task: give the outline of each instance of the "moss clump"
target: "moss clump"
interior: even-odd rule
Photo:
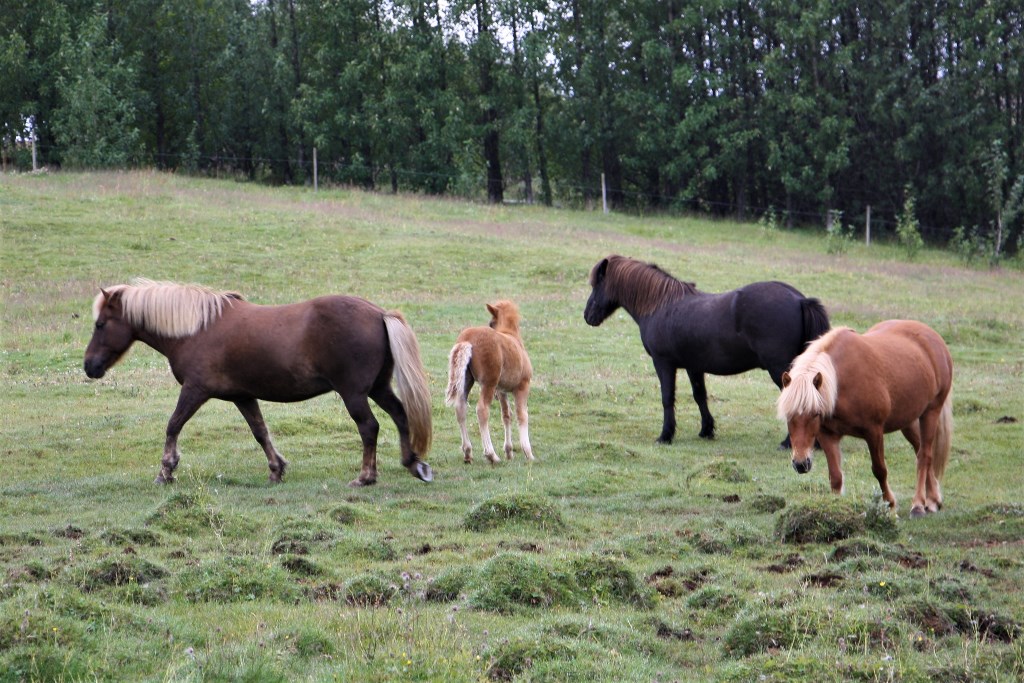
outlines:
[[[495,556],[483,566],[478,576],[475,589],[470,597],[470,604],[479,609],[504,613],[509,613],[523,607],[550,607],[558,605],[578,604],[580,600],[573,576],[567,572],[555,570],[544,565],[534,558],[520,553],[506,553]]]
[[[780,496],[761,494],[752,498],[749,502],[749,506],[756,512],[763,514],[772,514],[786,508],[786,502],[784,498]]]
[[[262,599],[269,600],[292,601],[299,596],[289,573],[271,563],[261,562],[252,557],[234,556],[190,567],[180,575],[179,582],[183,594],[190,602],[222,602],[227,603]]]
[[[590,596],[595,603],[614,602],[631,605],[644,609],[651,609],[655,604],[655,592],[641,582],[633,571],[622,562],[614,558],[598,556],[589,556],[575,558],[570,565],[579,589]]]
[[[345,601],[349,604],[357,606],[374,607],[386,605],[398,593],[398,587],[384,578],[370,574],[364,574],[352,578],[344,584],[344,591]]]
[[[562,530],[565,525],[560,513],[554,506],[536,497],[523,495],[502,495],[483,501],[470,510],[465,519],[465,527],[472,531],[486,531],[510,524],[519,523],[527,524],[543,530]]]
[[[79,582],[80,589],[87,591],[92,591],[111,586],[123,586],[131,584],[144,584],[162,578],[168,574],[166,569],[143,558],[133,555],[121,555],[121,556],[105,558],[86,568]]]
[[[457,599],[473,578],[474,572],[471,568],[463,566],[447,570],[430,580],[425,591],[425,597],[428,601],[437,602],[451,602]]]
[[[723,649],[728,656],[743,657],[778,649],[788,649],[799,646],[808,636],[809,625],[802,623],[801,615],[792,610],[761,607],[739,616],[723,637]]]
[[[828,543],[848,538],[865,532],[867,513],[849,500],[835,496],[829,496],[788,508],[781,513],[776,521],[775,533],[784,543]]]
[[[123,529],[114,528],[105,530],[101,533],[100,538],[108,544],[118,546],[139,545],[151,547],[160,545],[160,540],[158,534],[148,529]]]
[[[527,672],[538,663],[555,660],[563,660],[571,659],[574,653],[570,647],[562,641],[550,639],[527,640],[517,639],[504,642],[493,655],[491,663],[487,671],[487,677],[494,681],[510,681]]]

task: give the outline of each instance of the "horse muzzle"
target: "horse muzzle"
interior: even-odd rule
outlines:
[[[797,473],[804,474],[810,471],[812,467],[812,457],[808,455],[804,460],[800,461],[793,459],[792,462],[792,466]]]
[[[92,379],[100,379],[105,375],[106,369],[105,364],[94,359],[86,359],[84,362],[83,367],[85,374]]]

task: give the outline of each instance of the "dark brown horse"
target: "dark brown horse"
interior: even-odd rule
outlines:
[[[200,286],[138,280],[128,285],[117,285],[102,290],[93,303],[94,331],[85,353],[84,369],[89,378],[100,378],[138,339],[166,356],[182,391],[168,424],[158,483],[171,483],[179,458],[176,440],[184,424],[211,397],[235,403],[268,458],[271,481],[280,481],[287,465],[272,443],[257,401],[296,402],[336,390],[356,424],[363,444],[362,470],[351,486],[373,485],[377,480],[376,448],[379,425],[367,402],[370,397],[394,420],[399,432],[402,464],[423,481],[432,481],[432,470],[424,460],[432,438],[430,395],[414,333],[398,312],[388,312],[363,299],[346,296],[327,296],[289,305],[267,306],[253,305],[234,292],[219,292]],[[392,374],[398,389],[398,397],[391,389]]]
[[[711,439],[715,433],[715,422],[708,408],[704,374],[733,375],[757,368],[766,369],[777,386],[781,387],[782,374],[808,344],[830,328],[827,312],[817,299],[805,297],[790,285],[780,282],[757,282],[726,293],[714,294],[699,291],[693,283],[679,281],[655,265],[614,254],[598,262],[590,273],[592,291],[584,312],[586,323],[598,326],[620,307],[624,308],[639,326],[644,348],[651,357],[661,385],[663,412],[663,428],[657,442],[671,443],[676,427],[674,407],[677,368],[686,369],[701,417],[700,437]],[[789,448],[788,437],[783,446]]]
[[[884,434],[899,430],[912,445],[917,455],[917,482],[911,508],[912,517],[935,511],[942,507],[941,480],[950,453],[952,429],[952,359],[943,338],[923,323],[907,320],[891,320],[877,324],[861,336],[849,328],[837,328],[813,343],[783,376],[784,388],[777,401],[779,419],[786,420],[792,442],[793,466],[800,474],[811,470],[811,453],[816,438],[827,457],[831,489],[836,493],[844,491],[839,442],[843,436],[850,435],[865,439],[870,451],[873,472],[890,507],[895,510],[896,500],[888,484],[884,452]]]

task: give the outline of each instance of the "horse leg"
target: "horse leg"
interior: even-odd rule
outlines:
[[[513,459],[513,447],[511,433],[511,410],[509,404],[507,392],[503,391],[499,391],[498,396],[501,409],[504,433],[504,451],[507,460]]]
[[[248,424],[256,440],[266,455],[270,472],[269,478],[271,482],[280,482],[288,463],[275,448],[273,444],[258,403],[257,399],[242,399],[234,402]]]
[[[359,487],[375,484],[377,479],[376,456],[376,447],[379,430],[379,424],[373,415],[366,395],[356,394],[341,394],[345,406],[349,414],[357,426],[363,446],[363,459],[362,466],[359,476],[348,484],[352,487]]]
[[[865,439],[869,448],[872,464],[872,471],[880,486],[883,498],[889,505],[891,510],[897,511],[897,502],[887,482],[887,468],[884,456],[884,435],[880,427],[868,433]]]
[[[412,449],[408,424],[408,419],[404,406],[401,401],[388,384],[383,384],[374,388],[369,395],[394,421],[399,434],[401,462],[413,475],[424,481],[432,481],[432,470],[427,463],[419,458],[421,454],[415,453]]]
[[[839,444],[841,436],[827,435],[819,431],[817,440],[825,454],[828,468],[829,475],[830,487],[833,493],[840,495],[844,494],[844,476],[841,468],[842,456]]]
[[[514,397],[517,414],[517,419],[521,446],[525,455],[528,460],[533,460],[535,459],[529,437],[527,399],[529,391],[529,386],[527,385],[518,389],[514,393]]]
[[[456,398],[455,409],[456,415],[460,431],[462,443],[462,448],[464,456],[464,462],[468,464],[472,462],[472,447],[469,439],[466,421],[468,406],[467,396],[461,395]]]
[[[170,483],[174,481],[173,473],[178,464],[180,457],[177,447],[177,438],[184,425],[209,398],[205,393],[183,386],[179,396],[177,404],[167,425],[165,445],[161,461],[161,469],[154,482],[160,484]]]
[[[500,460],[496,454],[489,432],[489,408],[496,392],[496,386],[481,384],[481,390],[476,410],[481,438],[485,457],[493,464],[500,462]]]
[[[669,444],[673,441],[676,428],[676,424],[674,407],[676,386],[676,368],[669,363],[663,361],[655,360],[654,365],[660,384],[663,409],[663,429],[656,443]]]
[[[920,419],[903,431],[904,435],[915,449],[917,457],[917,482],[911,508],[911,517],[918,517],[928,513],[937,512],[941,507],[941,494],[939,482],[935,476],[932,467],[932,452],[940,411],[936,410],[928,410]],[[917,441],[911,438],[916,427]],[[911,435],[906,434],[910,431]]]
[[[715,435],[715,423],[708,407],[704,373],[687,369],[687,373],[691,383],[692,393],[694,399],[697,404],[701,417],[701,429],[698,436],[707,439],[713,439]]]

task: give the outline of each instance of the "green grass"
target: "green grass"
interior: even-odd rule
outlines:
[[[1024,275],[1016,263],[997,270],[964,268],[954,255],[927,249],[908,263],[897,246],[850,244],[841,256],[827,253],[825,235],[690,218],[640,218],[524,207],[491,207],[429,198],[278,188],[140,172],[0,177],[3,290],[0,415],[0,680],[405,680],[1014,681],[1024,676],[1024,592]],[[825,302],[835,323],[862,330],[884,318],[922,319],[947,339],[956,363],[954,452],[944,480],[945,510],[917,521],[908,517],[915,476],[912,452],[899,434],[887,438],[890,481],[901,507],[897,520],[879,514],[877,488],[862,441],[844,440],[845,499],[831,499],[824,466],[799,476],[776,446],[784,431],[773,415],[776,391],[764,371],[707,380],[719,438],[698,440],[699,419],[681,372],[675,444],[655,446],[662,414],[657,381],[633,322],[621,312],[595,330],[582,321],[590,267],[612,252],[649,260],[711,292],[762,279],[783,279]],[[400,465],[395,428],[380,411],[379,484],[359,491],[346,487],[360,467],[359,437],[336,396],[263,408],[276,444],[291,464],[283,484],[270,485],[265,458],[233,405],[205,405],[182,432],[179,480],[167,488],[153,484],[177,387],[162,356],[139,345],[101,381],[88,381],[81,368],[96,291],[136,276],[194,282],[240,291],[254,303],[283,303],[332,292],[360,295],[403,312],[417,333],[431,380],[435,423],[432,484],[419,483]],[[485,301],[515,299],[536,375],[530,398],[531,435],[538,461],[463,465],[455,414],[442,403],[448,351],[462,327],[486,323]]]

